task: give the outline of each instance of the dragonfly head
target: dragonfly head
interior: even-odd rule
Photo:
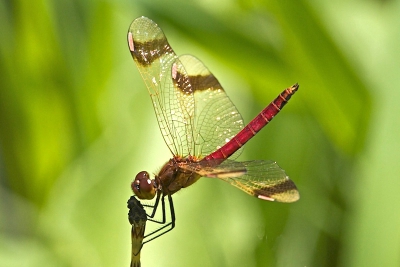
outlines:
[[[149,200],[153,199],[156,193],[157,188],[154,180],[151,180],[150,177],[149,173],[145,171],[141,171],[136,175],[135,180],[131,183],[131,187],[135,195],[140,199],[145,199]]]

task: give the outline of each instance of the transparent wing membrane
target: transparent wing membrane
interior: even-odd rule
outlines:
[[[247,193],[262,199],[266,200],[290,203],[299,200],[299,194],[294,182],[289,179],[284,170],[280,168],[276,162],[259,160],[254,161],[238,162],[231,160],[224,160],[220,165],[218,161],[209,161],[186,164],[182,168],[195,172],[204,177],[214,178],[218,178],[225,181]]]
[[[147,18],[141,17],[132,22],[128,34],[128,42],[132,55],[150,94],[161,133],[168,147],[174,155],[183,157],[194,156],[198,158],[204,157],[225,144],[243,128],[243,121],[241,116],[218,81],[204,65],[201,61],[191,55],[176,56],[162,31],[154,22]]]

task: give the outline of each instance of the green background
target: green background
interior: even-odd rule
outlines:
[[[165,1],[7,1],[1,0],[0,7],[0,266],[130,266],[130,226],[127,219],[126,202],[131,194],[130,183],[138,171],[156,172],[171,156],[160,135],[147,91],[128,50],[126,39],[127,28],[134,18],[145,15],[160,25],[177,54],[191,53],[200,58],[217,77],[247,122],[285,88],[297,82],[301,88],[274,121],[248,144],[240,159],[274,159],[297,184],[301,195],[300,201],[293,204],[270,203],[253,198],[221,181],[204,179],[174,195],[176,229],[143,247],[141,266],[400,266],[400,167],[399,160],[400,68],[400,1],[319,1],[315,0],[283,1],[208,0],[198,1],[173,0]]]

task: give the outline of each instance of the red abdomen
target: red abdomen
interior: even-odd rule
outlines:
[[[284,106],[289,100],[294,93],[298,90],[299,86],[300,85],[296,84],[286,89],[274,100],[263,110],[245,127],[235,136],[228,142],[223,146],[214,152],[205,157],[203,160],[222,159],[226,159],[238,150],[242,146],[254,136],[265,126],[271,121],[274,117]]]

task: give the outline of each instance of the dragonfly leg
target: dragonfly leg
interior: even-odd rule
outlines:
[[[155,215],[159,204],[160,196],[161,198],[161,194],[160,192],[158,193],[157,194],[156,200],[153,206],[149,206],[147,207],[152,207],[153,209],[151,215],[148,215],[149,218],[154,218]],[[163,211],[164,224],[165,222],[165,217],[164,219],[165,215]],[[162,199],[164,197],[163,195]],[[144,206],[146,206],[145,204]]]
[[[171,195],[167,195],[169,204],[170,211],[171,221],[165,224],[165,225],[150,233],[145,236],[144,239],[148,239],[147,240],[143,242],[143,245],[153,240],[170,231],[175,227],[175,215],[173,203]],[[161,199],[162,207],[163,219],[164,223],[166,222],[165,209],[165,202],[164,198],[165,196],[164,195]],[[154,222],[160,223],[162,222],[155,221]],[[154,220],[150,219],[148,220],[152,221]]]

